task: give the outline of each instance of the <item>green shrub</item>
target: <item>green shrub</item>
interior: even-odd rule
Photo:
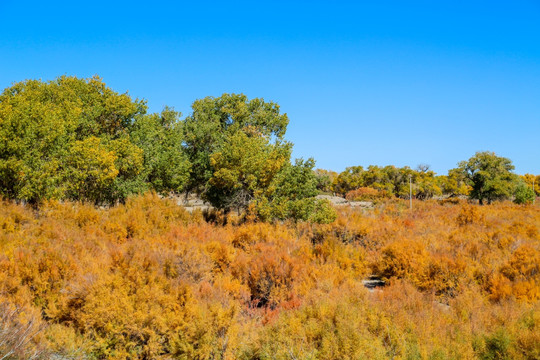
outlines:
[[[516,188],[514,202],[517,204],[530,204],[533,202],[535,195],[532,189],[524,183],[520,183]]]

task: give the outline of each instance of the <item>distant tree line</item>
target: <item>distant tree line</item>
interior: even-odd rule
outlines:
[[[100,205],[122,202],[129,196],[151,190],[164,195],[195,192],[219,209],[249,211],[260,218],[269,220],[290,218],[323,222],[332,221],[336,215],[329,203],[315,198],[317,193],[313,159],[291,161],[292,144],[284,139],[289,120],[286,114],[281,114],[277,104],[259,99],[249,99],[243,94],[223,94],[220,98],[208,97],[194,101],[192,114],[181,120],[181,114],[167,107],[160,113],[147,113],[146,102],[112,90],[98,77],[85,79],[63,76],[51,81],[29,80],[17,83],[3,91],[0,97],[0,194],[4,197],[37,205],[48,199],[87,201]]]
[[[346,197],[351,200],[375,200],[396,197],[405,199],[410,197],[411,193],[414,198],[423,200],[435,197],[447,197],[468,196],[472,199],[478,200],[480,204],[490,203],[496,200],[512,199],[518,204],[531,203],[535,196],[540,195],[540,187],[536,186],[533,193],[533,183],[538,184],[540,180],[540,176],[529,174],[521,176],[513,173],[514,167],[511,160],[486,151],[477,153],[467,161],[460,162],[457,168],[449,170],[448,175],[437,175],[429,169],[429,165],[421,164],[417,168],[388,166],[383,167],[371,165],[366,168],[359,166],[348,167],[343,172],[339,173],[322,169],[316,169],[317,187],[321,192],[332,193]]]

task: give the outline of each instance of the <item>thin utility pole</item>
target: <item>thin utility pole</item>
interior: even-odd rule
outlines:
[[[535,203],[536,196],[535,189],[535,176],[533,176],[532,188],[533,190],[533,206]]]

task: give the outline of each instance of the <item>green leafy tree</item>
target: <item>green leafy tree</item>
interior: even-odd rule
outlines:
[[[364,186],[364,175],[365,171],[362,166],[351,166],[353,167],[348,167],[335,178],[333,185],[333,191],[340,194],[344,195],[350,191]]]
[[[524,181],[520,181],[518,185],[516,186],[515,193],[514,202],[517,204],[532,204],[535,197],[535,193],[533,191],[532,187],[528,186]]]
[[[291,200],[302,199],[316,196],[318,192],[317,189],[317,178],[313,172],[313,168],[315,164],[315,160],[312,157],[306,160],[300,159],[296,159],[294,164],[288,163],[276,177],[273,182],[272,186],[269,190],[275,198],[285,198]]]
[[[442,175],[437,177],[437,180],[442,191],[444,195],[455,196],[464,195],[468,195],[470,191],[470,188],[467,184],[467,180],[463,172],[459,169],[452,169],[448,171],[448,175]]]
[[[294,165],[289,163],[284,166],[280,172],[276,175],[267,191],[262,196],[257,199],[257,210],[261,218],[269,220],[273,220],[277,219],[282,220],[289,218],[320,223],[326,223],[334,221],[337,215],[335,211],[327,201],[316,199],[317,192],[317,177],[313,170],[315,162],[312,158],[305,161],[301,159],[297,159]]]
[[[406,198],[409,196],[409,176],[415,176],[416,172],[408,167],[399,168],[392,165],[390,165],[383,167],[372,165],[370,165],[363,175],[362,187],[368,187],[386,192],[394,195],[394,196]]]
[[[280,113],[278,104],[257,99],[249,100],[245,95],[225,94],[218,98],[208,97],[194,102],[192,115],[186,118],[184,126],[184,141],[186,153],[192,165],[190,182],[187,190],[200,192],[203,197],[216,207],[228,211],[235,209],[240,212],[248,209],[252,203],[259,218],[270,220],[290,218],[301,220],[328,221],[332,216],[333,208],[329,208],[315,198],[317,180],[313,171],[314,160],[301,161],[293,165],[289,164],[292,144],[283,140],[288,122],[287,116]],[[314,217],[317,211],[318,217]]]
[[[364,172],[360,181],[361,187],[369,187],[379,189],[387,188],[385,189],[393,192],[393,184],[389,184],[389,175],[392,176],[395,169],[394,167],[389,167],[383,168],[375,165],[370,165]]]
[[[208,182],[204,197],[217,207],[228,211],[235,208],[239,211],[246,208],[251,201],[262,194],[269,186],[274,178],[290,157],[291,147],[290,143],[278,141],[271,143],[268,137],[257,132],[248,133],[244,131],[237,131],[220,147],[220,151],[213,153],[210,158],[210,162],[213,172]]]
[[[527,186],[531,187],[531,190],[534,186],[534,192],[536,196],[540,196],[540,175],[526,174],[519,177],[524,181]]]
[[[468,183],[471,187],[470,197],[474,199],[478,199],[481,205],[486,199],[489,205],[494,200],[509,198],[513,193],[516,182],[516,176],[511,172],[515,169],[510,159],[498,156],[492,152],[478,152],[467,161],[463,161],[459,163],[459,170],[463,175]]]
[[[387,194],[391,194],[398,197],[407,198],[409,195],[409,175],[415,179],[415,193],[423,198],[428,198],[440,192],[433,180],[434,173],[428,171],[424,174],[413,170],[408,167],[399,168],[391,165],[383,167],[371,165],[366,169],[362,168],[361,166],[349,167],[344,172],[340,173],[335,182],[334,188],[336,192],[343,194],[353,190],[365,187],[375,189]]]
[[[63,76],[51,81],[29,80],[17,83],[3,91],[0,97],[0,193],[5,197],[37,203],[44,199],[72,198],[76,194],[86,197],[80,200],[113,201],[109,196],[123,196],[133,190],[127,185],[132,176],[138,174],[141,170],[135,149],[126,145],[129,141],[126,129],[135,117],[147,111],[144,101],[134,100],[126,94],[120,94],[111,90],[97,77],[86,79]],[[115,187],[106,190],[107,195],[98,197],[96,192],[106,184]],[[113,160],[118,173],[113,182],[109,176],[114,173],[110,165]],[[98,183],[91,185],[93,179],[98,179]],[[91,145],[97,145],[96,149],[90,150]],[[125,188],[122,194],[118,188]],[[104,170],[103,174],[96,173]]]
[[[410,196],[409,185],[409,176],[414,178],[415,174],[415,171],[408,167],[398,168],[394,166],[390,165],[381,169],[382,177],[379,183],[374,183],[372,186],[377,189],[386,190],[394,194],[395,196],[403,198],[407,198]]]
[[[111,150],[98,138],[93,136],[85,139],[76,141],[70,149],[69,153],[66,160],[66,171],[70,181],[65,183],[66,189],[66,196],[71,199],[87,199],[96,202],[100,202],[105,191],[114,184],[114,180],[118,176],[119,170],[115,167],[116,154]]]
[[[435,196],[442,195],[442,189],[439,187],[437,179],[434,172],[428,169],[430,165],[420,164],[415,172],[414,176],[414,193],[416,198],[423,200],[431,198]]]
[[[338,175],[336,172],[329,170],[319,169],[314,170],[316,178],[316,183],[317,190],[324,193],[328,193],[332,192],[332,185],[334,181]]]
[[[171,192],[176,193],[182,192],[189,179],[190,163],[183,149],[183,124],[179,119],[181,114],[167,107],[159,114],[142,115],[136,118],[130,129],[131,141],[143,150],[144,164],[140,182],[146,186],[164,195]]]
[[[192,166],[190,180],[188,186],[188,191],[204,192],[205,188],[213,174],[213,170],[210,160],[212,154],[221,151],[221,147],[228,142],[230,137],[239,131],[249,129],[271,139],[275,138],[279,140],[283,139],[289,121],[286,114],[280,114],[279,105],[256,98],[249,101],[244,94],[224,94],[219,97],[208,97],[197,100],[192,105],[193,113],[185,119],[184,130],[185,151]]]
[[[144,171],[143,152],[137,145],[133,144],[129,136],[126,135],[120,138],[108,141],[108,146],[113,150],[116,155],[115,164],[119,172],[114,181],[114,186],[108,188],[104,198],[104,203],[113,203],[119,201],[124,201],[129,195],[140,193],[147,189],[140,175]]]

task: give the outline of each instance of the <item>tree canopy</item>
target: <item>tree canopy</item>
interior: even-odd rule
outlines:
[[[159,114],[147,114],[136,117],[130,128],[131,141],[143,151],[143,169],[139,181],[145,190],[152,189],[161,194],[165,195],[171,192],[176,193],[183,191],[189,179],[191,165],[183,148],[183,123],[180,119],[181,114],[167,107]]]
[[[189,177],[189,162],[183,150],[183,131],[179,116],[174,110],[167,108],[160,114],[146,114],[147,109],[145,101],[131,98],[128,94],[120,94],[108,88],[98,76],[86,79],[63,76],[51,81],[29,80],[18,83],[4,90],[0,97],[0,192],[3,196],[36,204],[48,199],[66,199],[88,201],[98,204],[110,204],[124,200],[131,194],[152,190],[165,194],[182,191]]]
[[[55,199],[70,198],[91,200],[97,202],[110,202],[126,196],[130,192],[123,183],[142,171],[141,153],[130,141],[127,129],[135,117],[146,113],[145,101],[134,100],[126,94],[120,94],[111,90],[97,77],[86,79],[63,76],[52,81],[26,80],[4,90],[0,97],[0,192],[5,196],[36,203],[44,199]]]
[[[470,197],[478,200],[482,205],[486,199],[489,204],[494,200],[508,198],[512,195],[515,187],[516,176],[511,172],[515,169],[510,159],[498,156],[493,152],[478,152],[467,161],[463,161],[459,163],[459,169],[472,189],[470,193]]]
[[[307,220],[319,223],[329,223],[336,219],[336,214],[327,201],[322,200],[315,198],[318,193],[317,186],[317,176],[313,169],[315,165],[315,161],[311,158],[307,160],[296,159],[294,164],[287,163],[275,177],[268,188],[257,200],[256,205],[256,209],[260,217],[264,219],[285,219],[290,218],[300,220]]]
[[[281,114],[278,105],[258,98],[250,100],[243,94],[224,94],[219,98],[209,97],[195,101],[192,106],[194,112],[185,119],[184,127],[185,141],[185,151],[191,163],[191,174],[187,191],[195,191],[215,206],[226,211],[247,209],[249,204],[254,204],[257,216],[269,220],[292,218],[300,220],[314,219],[315,214],[329,213],[329,216],[317,216],[317,222],[328,222],[335,218],[335,214],[316,198],[316,178],[313,172],[314,161],[291,163],[292,143],[283,140],[289,120],[286,114]],[[292,180],[293,175],[301,176]]]
[[[191,177],[189,183],[189,190],[204,194],[205,188],[213,174],[210,158],[213,153],[220,151],[233,135],[240,131],[256,133],[269,139],[276,138],[280,140],[284,137],[289,120],[286,114],[281,114],[279,106],[273,102],[266,102],[262,99],[257,98],[250,100],[243,94],[224,94],[219,97],[208,97],[197,100],[192,104],[193,113],[185,119],[184,129],[185,139],[185,151],[192,165]]]
[[[220,150],[211,155],[210,161],[213,171],[212,176],[209,180],[205,197],[216,206],[227,210],[232,208],[245,209],[252,200],[261,195],[269,186],[276,175],[290,159],[291,144],[278,141],[274,143],[270,142],[267,136],[256,134],[249,134],[243,131],[238,131],[225,141]]]

